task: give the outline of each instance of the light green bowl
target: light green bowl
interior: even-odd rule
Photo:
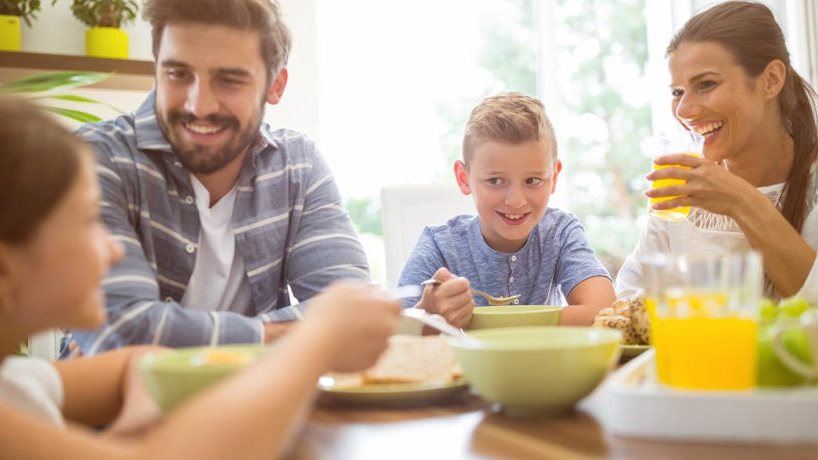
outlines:
[[[260,345],[226,345],[228,346],[185,348],[147,353],[141,358],[138,366],[142,379],[153,398],[164,412],[168,412],[189,398],[257,360],[266,349]]]
[[[469,330],[508,327],[527,326],[551,326],[559,324],[562,312],[562,307],[556,306],[532,305],[511,305],[507,306],[487,306],[475,307],[470,321],[466,328]]]
[[[504,412],[514,415],[533,415],[562,413],[569,410],[596,387],[618,360],[620,351],[621,332],[610,329],[575,327],[549,327],[545,326],[492,329],[470,332],[470,336],[478,339],[476,344],[456,338],[449,339],[466,379],[474,390],[487,401],[501,404]]]

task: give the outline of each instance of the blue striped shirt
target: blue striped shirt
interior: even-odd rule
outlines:
[[[532,230],[525,245],[519,250],[513,253],[500,252],[488,246],[481,233],[479,216],[464,215],[453,217],[446,224],[426,227],[404,267],[397,286],[414,285],[432,277],[440,267],[445,267],[454,274],[467,278],[471,286],[498,296],[510,296],[520,294],[519,304],[530,305],[565,305],[565,299],[576,285],[589,278],[599,276],[611,278],[588,243],[581,224],[574,215],[555,208],[549,208],[542,219]],[[405,307],[413,306],[420,299],[416,297],[403,300]],[[475,295],[474,300],[477,307],[486,305],[485,299]]]
[[[263,341],[263,322],[294,320],[301,317],[301,304],[292,307],[287,286],[299,300],[308,299],[337,278],[369,279],[366,256],[341,201],[334,178],[313,143],[300,133],[285,129],[274,130],[263,124],[240,172],[232,221],[237,253],[242,258],[252,292],[252,311],[235,312],[228,305],[209,311],[179,305],[197,258],[200,222],[188,171],[181,165],[159,127],[154,110],[154,97],[152,93],[135,113],[79,128],[78,133],[96,149],[98,176],[102,193],[102,217],[116,239],[123,243],[127,252],[123,261],[112,268],[103,283],[108,314],[107,324],[95,332],[75,332],[75,336],[84,353],[91,354],[125,345],[150,343],[174,347]]]

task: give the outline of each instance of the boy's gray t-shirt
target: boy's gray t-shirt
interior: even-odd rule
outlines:
[[[521,295],[518,304],[541,305],[565,305],[565,298],[578,283],[595,276],[611,277],[589,245],[582,226],[574,215],[555,208],[549,208],[538,224],[533,228],[525,245],[516,253],[505,253],[489,248],[482,236],[479,226],[479,216],[463,215],[454,217],[443,225],[425,227],[399,278],[398,286],[415,285],[431,277],[441,267],[445,267],[455,274],[469,279],[471,286],[498,296]],[[405,306],[411,306],[418,302],[418,297],[403,300]],[[475,296],[475,305],[487,305],[483,298]]]

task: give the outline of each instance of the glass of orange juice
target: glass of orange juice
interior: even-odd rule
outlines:
[[[692,131],[679,131],[663,133],[655,139],[653,170],[675,167],[687,168],[680,165],[659,165],[654,162],[656,158],[667,155],[681,153],[702,157],[704,137]],[[649,207],[649,213],[666,220],[681,221],[687,218],[690,208],[686,206],[663,210],[655,210]],[[686,180],[673,178],[655,180],[651,184],[651,188],[660,188],[669,186],[685,184]],[[649,199],[649,205],[656,203],[670,200],[679,196],[668,196]]]
[[[763,272],[760,255],[754,251],[734,253],[683,255],[653,255],[643,261],[646,303],[651,322],[651,337],[656,353],[656,368],[658,380],[665,385],[683,388],[717,390],[737,390],[753,388],[756,378],[757,318],[763,283]]]

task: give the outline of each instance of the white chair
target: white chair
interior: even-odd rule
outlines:
[[[463,195],[454,184],[431,184],[429,185],[409,185],[384,187],[381,192],[381,206],[386,265],[386,279],[388,286],[395,286],[405,263],[416,244],[419,236],[425,226],[445,223],[449,218],[459,214],[476,214],[471,196]]]

